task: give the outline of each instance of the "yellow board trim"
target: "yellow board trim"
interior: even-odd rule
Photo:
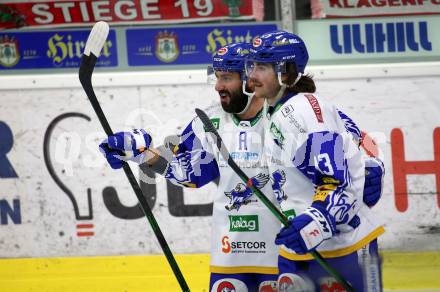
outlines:
[[[150,255],[148,256],[118,256],[63,258],[6,259],[0,259],[0,291],[9,292],[61,292],[115,292],[160,291],[169,292],[182,291],[165,257],[161,255]],[[191,291],[208,291],[209,283],[209,254],[175,255],[176,260]]]
[[[179,287],[164,256],[152,255],[148,256],[117,256],[93,257],[0,259],[0,291],[29,292],[41,291],[50,292],[76,292],[80,291],[95,292],[108,292],[179,291]],[[385,250],[380,252],[383,265],[383,282],[385,290],[415,291],[419,290],[440,291],[440,279],[438,271],[440,270],[440,251],[434,252],[402,252]],[[209,278],[209,265],[210,259],[208,254],[192,254],[190,255],[176,255],[176,259],[191,290],[208,292]]]
[[[331,258],[344,256],[354,252],[360,249],[376,238],[384,232],[384,227],[380,226],[354,245],[348,247],[335,250],[327,251],[318,251],[324,258]],[[281,256],[290,260],[309,260],[313,259],[313,255],[309,254],[300,255],[292,253],[280,248],[280,254]]]
[[[382,264],[383,270],[383,279],[384,287],[388,290],[397,290],[416,291],[422,289],[427,292],[440,291],[440,279],[439,275],[440,267],[440,251],[422,252],[408,252],[386,251],[381,251]]]
[[[210,271],[213,273],[227,274],[238,273],[250,273],[271,274],[278,274],[278,268],[276,267],[269,267],[247,266],[228,267],[222,266],[210,266]]]

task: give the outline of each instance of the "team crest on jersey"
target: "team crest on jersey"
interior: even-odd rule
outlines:
[[[18,41],[13,37],[11,38],[7,35],[0,37],[0,65],[4,66],[5,67],[12,67],[16,65],[20,59],[20,54],[18,46]]]
[[[272,188],[279,204],[280,203],[288,198],[287,196],[284,192],[283,187],[286,181],[286,176],[284,171],[279,169],[272,173],[271,178]]]
[[[156,49],[155,53],[157,58],[164,62],[168,63],[173,61],[177,58],[179,54],[179,50],[178,46],[177,37],[173,32],[169,33],[166,31],[160,31],[156,37]]]
[[[224,192],[225,194],[230,200],[229,204],[224,207],[229,211],[236,209],[238,211],[242,205],[246,205],[251,202],[255,202],[258,200],[251,200],[253,193],[249,185],[239,182],[234,189],[229,192]],[[261,189],[266,185],[269,180],[269,175],[260,173],[250,179],[250,183],[256,188]]]

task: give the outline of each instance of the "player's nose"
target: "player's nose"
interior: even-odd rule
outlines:
[[[218,80],[217,80],[215,84],[215,89],[216,91],[220,91],[225,89],[225,87],[224,83]]]

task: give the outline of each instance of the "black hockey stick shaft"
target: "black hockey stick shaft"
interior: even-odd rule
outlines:
[[[232,158],[222,139],[205,112],[199,109],[195,109],[197,115],[201,120],[206,130],[214,134],[217,148],[219,149],[221,155],[231,168],[264,204],[278,219],[284,226],[289,226],[289,222],[287,218],[268,198],[263,192],[253,185],[251,180],[235,162]],[[354,291],[354,288],[333,268],[329,265],[318,251],[315,250],[310,252],[313,257],[321,266],[324,269],[340,283],[342,284],[347,291]]]
[[[184,291],[190,291],[190,290],[184,278],[164,236],[148,204],[147,200],[144,196],[140,187],[130,167],[127,162],[123,162],[123,169],[140,203],[140,205],[154,232],[173,272],[183,292]],[[91,80],[94,68],[96,64],[97,57],[91,53],[90,56],[84,55],[82,56],[79,74],[79,78],[83,88],[84,89],[101,124],[107,136],[113,135],[113,132],[97,99],[93,88]]]

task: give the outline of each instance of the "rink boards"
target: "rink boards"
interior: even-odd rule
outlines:
[[[53,292],[62,291],[70,292],[77,291],[86,291],[90,292],[101,291],[179,291],[178,281],[173,276],[164,256],[126,256],[67,258],[9,259],[0,261],[0,284],[4,291],[14,291],[18,292],[37,291]],[[437,273],[440,268],[440,254],[435,252],[411,252],[405,253],[383,252],[383,282],[385,290],[410,291],[440,291],[440,280]],[[197,254],[195,255],[177,255],[176,258],[179,265],[189,286],[192,291],[207,291],[209,280],[209,254]]]
[[[136,205],[137,201],[122,171],[114,171],[107,167],[96,147],[105,135],[75,75],[45,76],[1,77],[0,134],[2,138],[0,166],[0,258],[41,258],[42,262],[52,262],[51,258],[77,257],[98,256],[156,255],[162,252],[148,223]],[[440,104],[437,97],[440,88],[438,66],[427,65],[410,67],[370,66],[340,69],[328,68],[312,68],[320,94],[330,99],[349,115],[377,142],[387,170],[383,198],[374,209],[383,220],[386,232],[379,240],[382,250],[414,251],[439,251],[438,237],[440,226],[439,208],[440,166]],[[127,74],[97,74],[95,82],[96,93],[114,131],[141,127],[151,130],[156,146],[168,136],[180,132],[193,117],[195,107],[205,108],[218,100],[212,86],[204,84],[205,74],[201,71],[170,71]],[[201,190],[178,189],[157,177],[140,185],[153,207],[153,211],[174,253],[181,254],[207,254],[209,250],[210,215],[214,183]],[[206,256],[201,256],[203,269],[208,266]],[[31,267],[40,263],[24,260]],[[139,169],[133,164],[132,168],[137,175]],[[0,267],[12,267],[3,261]],[[115,263],[122,259],[114,258]]]

